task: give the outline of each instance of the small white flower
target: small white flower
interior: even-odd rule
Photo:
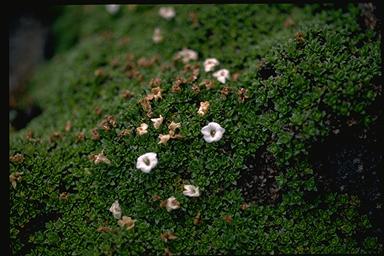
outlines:
[[[122,211],[118,202],[118,200],[116,200],[112,205],[109,210],[109,211],[113,213],[114,218],[119,219],[121,218],[122,212]]]
[[[190,197],[196,197],[200,196],[199,188],[195,186],[191,185],[184,185],[184,189],[183,194]]]
[[[140,136],[145,134],[149,132],[147,131],[148,125],[145,123],[143,123],[139,126],[141,127],[136,128],[136,131],[139,136],[140,134]]]
[[[225,131],[225,129],[221,127],[218,123],[214,122],[210,122],[209,124],[201,129],[201,132],[204,136],[204,140],[209,143],[219,141],[222,137]]]
[[[197,60],[198,58],[198,53],[190,49],[184,48],[180,51],[176,54],[176,59],[181,59],[183,63],[187,63],[191,60]]]
[[[155,28],[152,38],[154,43],[159,43],[164,40],[163,39],[163,38],[160,28]]]
[[[113,15],[117,13],[119,11],[120,7],[120,5],[116,4],[109,4],[105,6],[107,11],[111,14]]]
[[[205,72],[209,72],[213,70],[218,64],[219,66],[219,61],[217,59],[213,58],[209,58],[204,61],[204,66]]]
[[[213,76],[217,78],[218,81],[224,84],[229,77],[229,71],[226,69],[222,69],[218,71],[214,73],[213,72]]]
[[[159,15],[164,18],[168,20],[172,19],[175,15],[176,14],[174,8],[172,7],[161,7],[159,10]]]
[[[139,157],[137,160],[136,168],[146,173],[149,173],[157,164],[158,163],[157,154],[152,152],[149,152]]]
[[[168,198],[166,202],[166,207],[167,211],[175,210],[176,209],[180,208],[180,204],[174,196],[173,196],[169,198]]]
[[[163,118],[161,114],[159,118],[154,118],[150,120],[154,123],[153,124],[154,128],[157,129],[159,128],[162,123],[164,118]]]
[[[204,101],[206,102],[200,102],[200,106],[199,109],[197,113],[202,116],[204,116],[208,111],[209,105],[210,105],[208,101]]]

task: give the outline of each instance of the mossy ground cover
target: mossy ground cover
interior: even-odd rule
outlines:
[[[298,6],[281,4],[273,5],[175,5],[176,16],[169,21],[159,16],[159,6],[122,6],[117,14],[111,16],[103,6],[67,6],[55,24],[59,54],[41,68],[31,83],[29,93],[43,109],[43,113],[22,130],[10,134],[10,155],[23,154],[21,161],[11,159],[10,173],[21,172],[15,189],[10,183],[10,201],[11,247],[14,254],[51,255],[123,255],[171,253],[185,255],[279,253],[378,253],[383,251],[378,237],[369,233],[372,224],[366,215],[359,213],[359,198],[346,193],[333,192],[317,193],[316,169],[312,167],[308,154],[312,146],[342,127],[343,120],[353,119],[361,127],[369,127],[378,118],[368,110],[381,96],[381,86],[377,82],[381,75],[380,37],[374,30],[366,28],[359,21],[362,12],[355,4],[342,8],[314,5]],[[203,69],[204,60],[212,57],[220,61],[219,68],[229,69],[231,76],[224,85]],[[205,142],[200,130],[210,122],[218,122],[225,130],[222,140],[212,143]],[[148,174],[136,169],[136,159],[146,152],[156,152],[160,163]],[[123,214],[137,221],[132,229],[121,228],[108,209],[115,200],[119,201]],[[167,134],[171,121],[182,124],[178,131],[182,137],[159,145],[159,134]],[[184,47],[198,52],[198,59],[186,64],[173,58]],[[169,212],[161,206],[161,201],[174,195],[182,207]],[[183,196],[183,184],[192,184],[200,187],[201,195],[195,198]],[[149,101],[151,111],[142,99],[158,86],[162,89],[162,98]],[[91,156],[102,152],[111,163],[95,164]],[[162,43],[154,43],[151,36],[157,26],[163,35]],[[200,103],[205,101],[211,105],[203,117],[197,113]],[[149,125],[148,133],[140,136],[135,132],[142,122]],[[154,128],[150,119],[164,116],[164,122],[158,130]],[[177,238],[165,241],[161,234],[172,231]]]

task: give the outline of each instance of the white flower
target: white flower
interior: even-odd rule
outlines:
[[[167,211],[175,210],[176,209],[180,208],[180,204],[174,196],[173,196],[169,198],[168,198],[166,202],[166,207]]]
[[[160,28],[155,28],[152,38],[154,43],[160,43],[163,39],[163,38]]]
[[[197,60],[198,58],[198,56],[196,52],[190,49],[184,48],[176,54],[176,59],[181,59],[183,63],[187,63],[191,60]]]
[[[200,106],[198,112],[199,115],[204,116],[208,111],[209,105],[210,105],[208,101],[204,101],[206,102],[200,102]]]
[[[183,194],[190,197],[196,197],[200,196],[199,188],[192,185],[184,185],[184,189]]]
[[[148,131],[147,132],[148,125],[144,123],[143,123],[139,126],[141,127],[136,128],[136,130],[137,134],[141,136],[142,135],[146,134]]]
[[[109,210],[109,211],[113,213],[114,218],[119,219],[121,218],[122,212],[122,211],[118,202],[118,200],[116,200],[112,205]]]
[[[216,59],[214,58],[209,58],[204,61],[204,66],[205,72],[209,72],[213,70],[219,63],[220,62]]]
[[[224,84],[229,77],[229,71],[226,69],[222,69],[218,71],[214,73],[213,72],[213,76],[217,78],[218,81]]]
[[[157,164],[158,163],[157,154],[152,152],[149,152],[139,157],[137,160],[136,168],[146,173],[149,173]]]
[[[218,123],[214,122],[210,122],[209,124],[201,129],[201,132],[204,136],[204,140],[209,143],[217,141],[219,141],[222,137],[225,131],[225,129],[221,127]]]
[[[159,15],[164,18],[168,20],[172,19],[175,15],[176,14],[174,8],[172,7],[161,7],[159,10]]]
[[[162,123],[164,118],[162,116],[161,114],[159,118],[154,118],[150,120],[154,123],[153,124],[155,129],[158,129]]]
[[[111,14],[113,15],[117,13],[119,11],[120,7],[120,5],[116,4],[109,4],[105,6],[107,11]]]

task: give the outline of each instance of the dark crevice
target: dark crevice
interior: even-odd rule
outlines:
[[[378,31],[381,26],[381,22],[379,12],[379,8],[373,3],[360,3],[359,6],[360,12],[360,16],[359,16],[357,21],[360,26],[362,30],[366,30],[370,29]]]
[[[29,237],[33,234],[44,229],[46,223],[58,220],[62,215],[61,213],[54,211],[50,212],[41,214],[29,220],[29,222],[22,227],[18,235],[18,240],[20,240],[23,245],[23,246],[17,255],[26,255],[33,250],[36,246],[37,245],[29,241]]]
[[[76,185],[72,185],[71,183],[76,183],[77,179],[76,177],[70,176],[70,167],[71,169],[74,165],[75,164],[71,163],[63,169],[60,173],[61,173],[61,175],[58,187],[59,191],[59,193],[67,192],[71,194],[76,193]],[[68,176],[69,180],[64,179]]]
[[[326,192],[335,192],[358,196],[362,204],[359,209],[362,214],[367,214],[374,227],[368,231],[369,235],[379,236],[383,236],[383,227],[380,219],[382,215],[381,205],[382,200],[384,175],[382,171],[384,168],[384,137],[382,132],[384,129],[384,117],[381,115],[369,129],[365,129],[361,126],[350,127],[341,129],[340,133],[331,135],[324,141],[314,146],[309,155],[315,174],[318,192],[306,193],[306,200],[313,199],[317,195]]]
[[[9,120],[12,126],[15,130],[19,130],[25,128],[31,120],[32,120],[38,116],[42,113],[42,109],[37,105],[33,104],[24,109],[10,107],[9,114]]]
[[[275,177],[278,175],[278,170],[273,156],[267,152],[265,148],[259,150],[256,154],[247,158],[245,162],[245,167],[240,173],[240,177],[237,183],[244,198],[247,202],[268,203],[275,203],[281,198],[281,194],[278,188]]]
[[[266,64],[262,64],[258,72],[262,80],[265,80],[269,78],[269,77],[273,77],[277,75],[276,74],[274,67],[271,64],[267,63]]]

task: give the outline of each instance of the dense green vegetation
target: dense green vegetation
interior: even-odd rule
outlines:
[[[41,68],[31,83],[30,94],[45,111],[25,128],[10,135],[10,157],[20,152],[25,159],[11,161],[10,173],[21,172],[21,178],[14,189],[10,183],[10,215],[12,251],[16,254],[49,255],[96,255],[161,254],[166,251],[182,255],[279,253],[382,253],[382,246],[375,236],[358,236],[371,227],[368,217],[359,213],[359,198],[346,194],[334,193],[318,194],[310,200],[304,199],[307,192],[316,192],[315,172],[307,158],[310,147],[327,136],[340,125],[337,121],[353,116],[362,125],[369,126],[375,117],[367,111],[380,93],[374,83],[381,75],[380,37],[376,32],[362,26],[358,21],[361,14],[357,6],[351,5],[343,9],[316,5],[298,7],[297,5],[175,5],[176,16],[169,21],[158,15],[159,6],[122,6],[116,15],[109,14],[103,6],[68,6],[55,24],[59,54]],[[275,172],[272,181],[277,186],[275,198],[251,203],[242,193],[241,177],[243,172],[257,172],[257,165],[252,170],[245,162],[263,155],[270,157]],[[230,70],[231,78],[222,85],[209,73],[204,72],[203,61],[212,56],[220,61],[219,68]],[[200,129],[213,120],[226,129],[223,137],[219,142],[205,143]],[[149,175],[136,169],[136,159],[146,152],[156,152],[159,162]],[[137,220],[131,230],[120,227],[108,209],[118,199],[124,215]],[[166,144],[159,144],[159,134],[167,134],[170,121],[182,124],[179,131],[183,138],[172,139]],[[151,118],[140,102],[151,90],[151,86],[162,88],[162,98],[150,102],[152,110]],[[173,58],[184,47],[198,52],[198,59],[185,64]],[[190,198],[183,195],[183,184],[192,184],[200,187],[201,197]],[[182,206],[169,212],[159,202],[174,195]],[[112,163],[95,164],[89,156],[102,152]],[[151,38],[156,27],[161,29],[164,40],[156,45]],[[202,101],[209,101],[210,105],[207,115],[196,114]],[[148,133],[140,136],[135,132],[142,122],[148,124]],[[160,129],[154,129],[151,119],[164,116],[164,121]],[[168,231],[174,233],[177,238],[170,241],[162,241],[161,234]],[[124,97],[124,90],[132,91],[133,97]],[[194,71],[197,79],[190,79]],[[103,122],[109,114],[113,118]]]

